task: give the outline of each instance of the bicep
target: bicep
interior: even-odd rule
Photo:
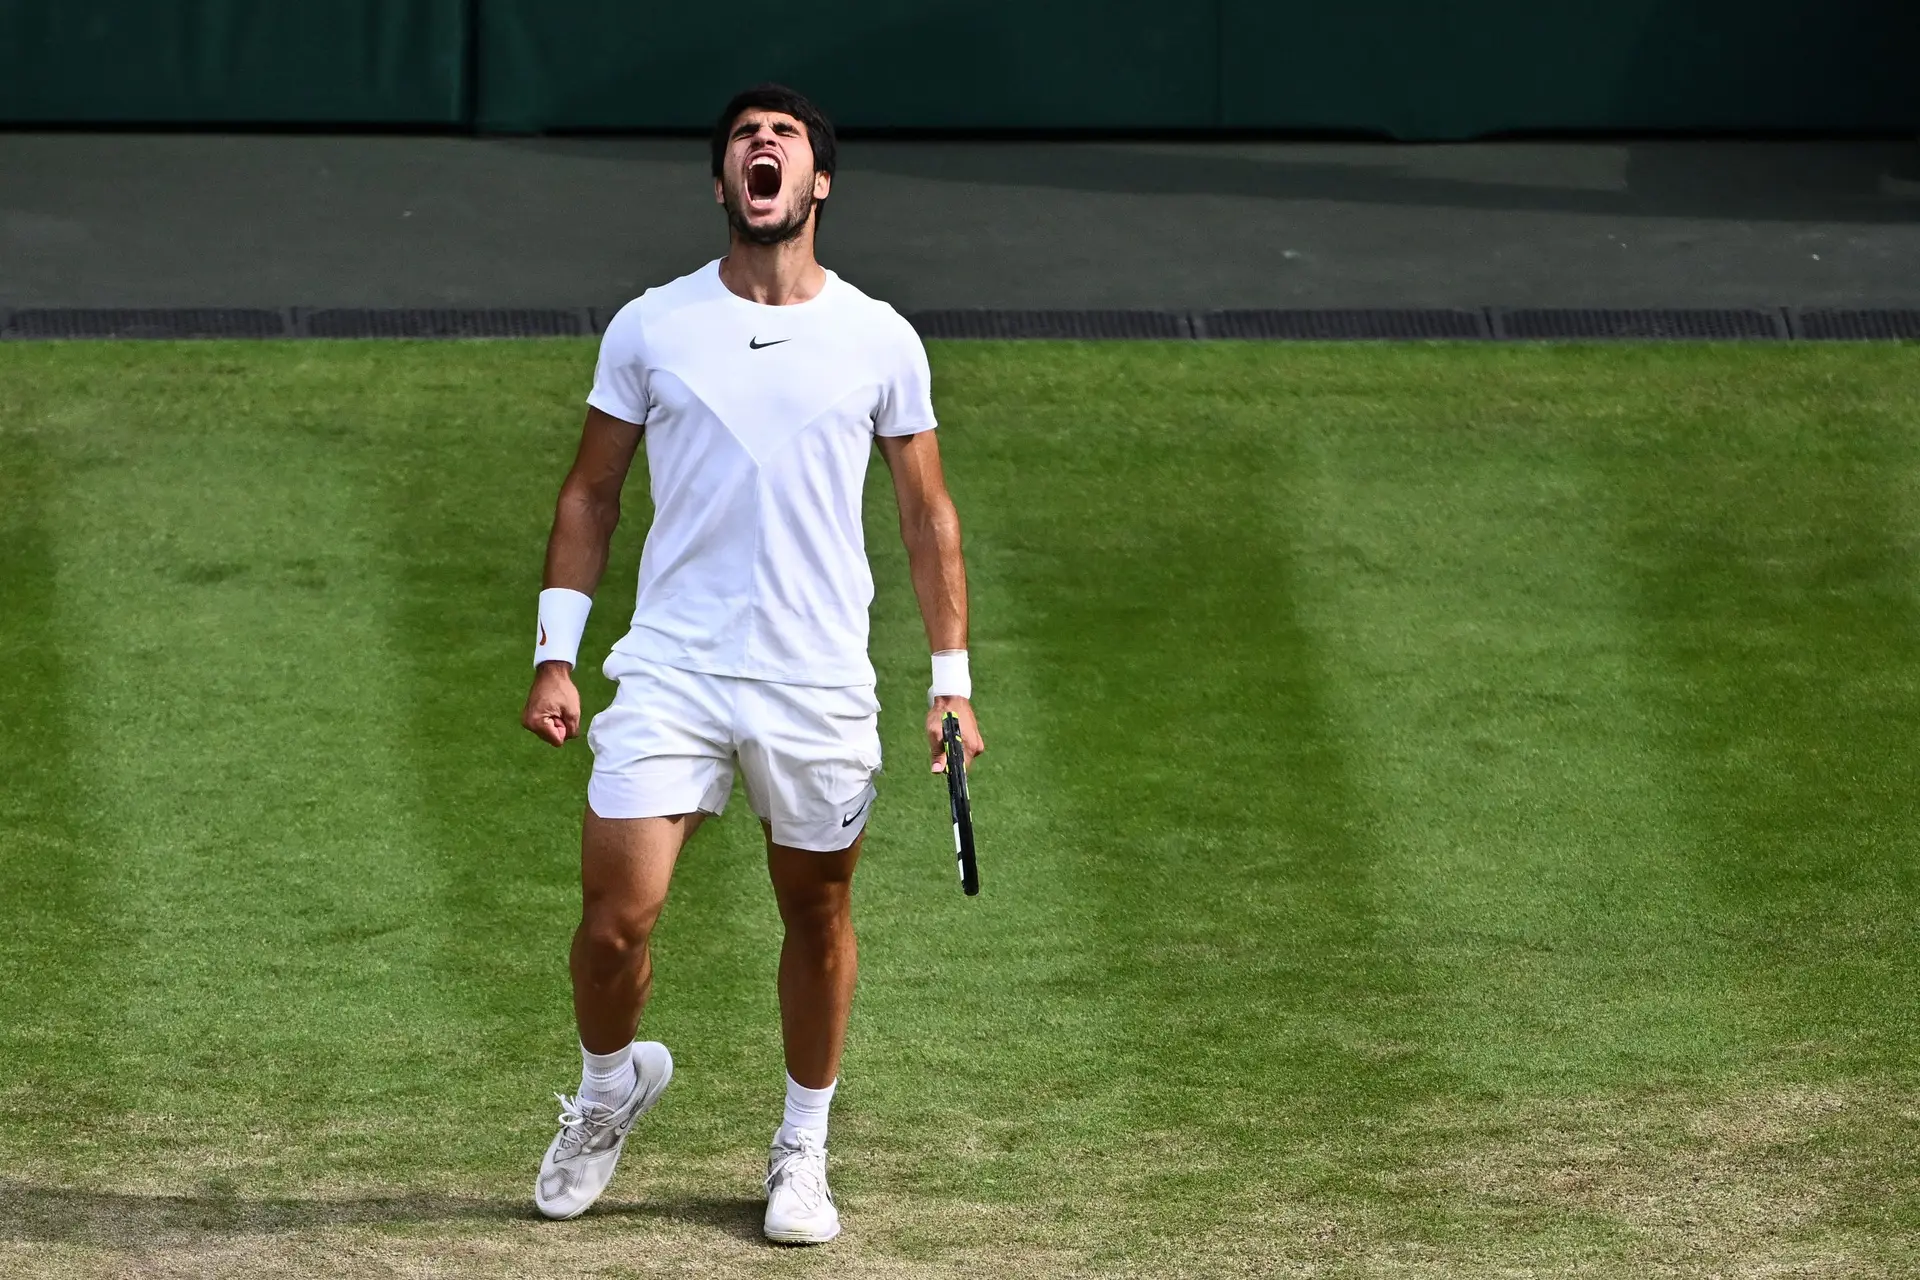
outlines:
[[[566,484],[570,488],[584,488],[595,501],[617,501],[643,434],[643,427],[613,416],[596,407],[589,407],[583,427],[580,443]]]

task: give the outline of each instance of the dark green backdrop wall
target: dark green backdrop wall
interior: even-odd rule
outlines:
[[[471,10],[470,0],[0,0],[0,121],[15,123],[293,123],[459,125],[468,120],[466,73]]]
[[[1455,138],[1514,130],[1902,130],[1920,128],[1920,4],[1912,0],[1482,0],[1460,5],[1408,0],[1273,4],[1226,0],[1222,33],[1222,125],[1308,128],[1364,127],[1409,138]]]
[[[779,78],[813,93],[846,126],[917,128],[1236,128],[1365,131],[1407,138],[1454,138],[1527,130],[1920,130],[1920,0],[1483,0],[1445,5],[1428,0],[970,0],[677,3],[636,0],[0,0],[0,123],[389,123],[517,131],[703,127],[731,91],[756,79]]]
[[[817,97],[837,122],[856,127],[1206,127],[1216,124],[1219,109],[1217,17],[1213,4],[1158,0],[977,0],[888,5],[880,0],[726,0],[722,3],[635,4],[614,0],[481,0],[480,123],[482,128],[669,126],[705,127],[734,91],[759,80],[780,79]]]

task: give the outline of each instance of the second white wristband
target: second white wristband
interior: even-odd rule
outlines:
[[[581,592],[565,588],[547,588],[539,594],[538,627],[534,660],[535,666],[550,661],[562,661],[575,666],[578,651],[592,604],[591,597]]]
[[[932,654],[929,699],[945,696],[971,699],[972,689],[967,650],[961,649],[941,651]]]

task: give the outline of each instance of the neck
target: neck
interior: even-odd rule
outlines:
[[[806,302],[820,293],[826,282],[826,271],[815,261],[813,227],[811,220],[803,233],[791,240],[777,245],[762,245],[743,240],[737,233],[732,236],[728,255],[720,262],[719,273],[723,284],[736,295],[756,303],[778,306]]]

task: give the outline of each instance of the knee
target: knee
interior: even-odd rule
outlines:
[[[781,896],[780,905],[781,915],[788,933],[819,939],[830,939],[851,932],[850,895],[845,884],[826,884],[808,887],[805,891],[789,891]]]
[[[644,961],[654,920],[654,913],[590,907],[584,912],[579,934],[582,953],[590,972],[599,975],[610,975],[622,972]]]

